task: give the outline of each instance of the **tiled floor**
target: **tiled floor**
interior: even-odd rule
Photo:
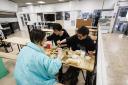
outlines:
[[[13,73],[15,65],[15,61],[9,60],[5,59],[7,60],[4,59],[5,65],[7,68],[9,72],[9,74],[5,77],[1,79],[0,80],[0,85],[16,85],[15,81],[13,77]],[[8,35],[8,39],[10,37],[17,36],[18,37],[29,38],[29,36],[27,32],[25,31],[20,31],[16,32],[16,33],[9,36]],[[80,73],[79,78],[79,80],[78,85],[84,85],[85,81],[83,79],[82,73]],[[17,45],[13,44],[12,43],[14,51],[16,54],[18,51]],[[64,71],[66,69],[65,67]],[[9,50],[10,50],[10,49],[9,48]]]
[[[126,37],[126,36],[122,38],[118,35],[120,34],[104,34],[103,37],[103,42],[105,57],[107,64],[107,76],[108,84],[106,85],[128,85],[128,62],[127,64],[128,60],[128,37]]]

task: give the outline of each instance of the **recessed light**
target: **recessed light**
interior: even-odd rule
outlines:
[[[28,2],[24,4],[30,5],[33,3]]]
[[[61,1],[65,1],[63,0],[57,0],[61,2]]]
[[[43,1],[38,1],[37,3],[42,4],[47,3]]]

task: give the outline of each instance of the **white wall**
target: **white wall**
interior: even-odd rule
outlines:
[[[116,0],[105,0],[105,2],[103,8],[104,9],[113,9],[116,2]]]
[[[17,4],[7,0],[0,0],[0,11],[4,11],[13,12],[17,12]]]
[[[91,12],[95,9],[101,9],[102,5],[102,0],[85,0],[81,1],[77,1],[71,2],[72,4],[71,8],[72,6],[72,10],[81,10],[89,12]]]
[[[128,6],[128,1],[124,2],[121,2],[117,4],[120,6]]]
[[[0,11],[11,12],[17,12],[17,4],[7,0],[0,0]],[[17,22],[17,18],[0,18],[0,23],[5,22]]]
[[[0,23],[9,22],[17,22],[18,21],[17,18],[0,18]]]
[[[103,0],[84,0],[82,1],[72,1],[64,3],[52,4],[45,5],[31,6],[23,7],[19,8],[19,13],[29,13],[32,12],[30,13],[45,12],[49,12],[64,11],[79,10],[84,10],[90,12],[91,12],[95,9],[101,9],[102,8]],[[114,1],[112,0],[106,0],[103,8],[106,9],[110,9],[114,8]]]
[[[50,12],[65,11],[71,11],[71,17],[69,21],[64,21],[64,28],[68,29],[68,28],[72,29],[70,28],[76,28],[72,26],[71,25],[71,20],[75,20],[78,15],[78,13],[74,11],[77,10],[82,10],[84,13],[84,11],[88,12],[92,12],[96,9],[102,9],[103,1],[104,0],[83,0],[81,1],[75,0],[73,1],[72,1],[64,3],[53,4],[43,5],[34,6],[30,5],[32,6],[23,7],[19,8],[17,15],[19,15],[25,13],[30,13],[45,12]],[[106,0],[103,8],[106,9],[110,9],[114,8],[114,0]],[[25,27],[20,26],[21,29]],[[18,20],[20,23],[20,18]]]
[[[31,13],[44,12],[50,12],[63,11],[69,11],[71,7],[70,6],[70,2],[68,2],[66,3],[51,4],[45,5],[31,6],[32,5],[25,7],[23,7],[19,8],[18,13]]]

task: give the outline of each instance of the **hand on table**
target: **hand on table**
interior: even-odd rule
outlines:
[[[58,39],[57,44],[59,46],[59,48],[62,42],[59,40]]]
[[[58,51],[57,56],[58,58],[62,59],[62,48],[57,48],[57,53]]]
[[[91,57],[95,56],[94,55],[94,52],[92,51],[88,51],[88,55]]]

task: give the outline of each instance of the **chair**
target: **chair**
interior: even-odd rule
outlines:
[[[7,69],[6,69],[2,60],[2,58],[0,58],[0,79],[7,75],[8,73]]]
[[[11,47],[11,48],[13,52],[13,47],[12,49],[11,43],[6,43],[1,40],[8,38],[7,37],[6,38],[0,29],[0,47],[4,47],[6,52],[8,52],[7,47]]]
[[[83,26],[92,26],[92,19],[86,19],[88,20],[81,19],[77,19],[76,22],[76,28],[79,28]]]

